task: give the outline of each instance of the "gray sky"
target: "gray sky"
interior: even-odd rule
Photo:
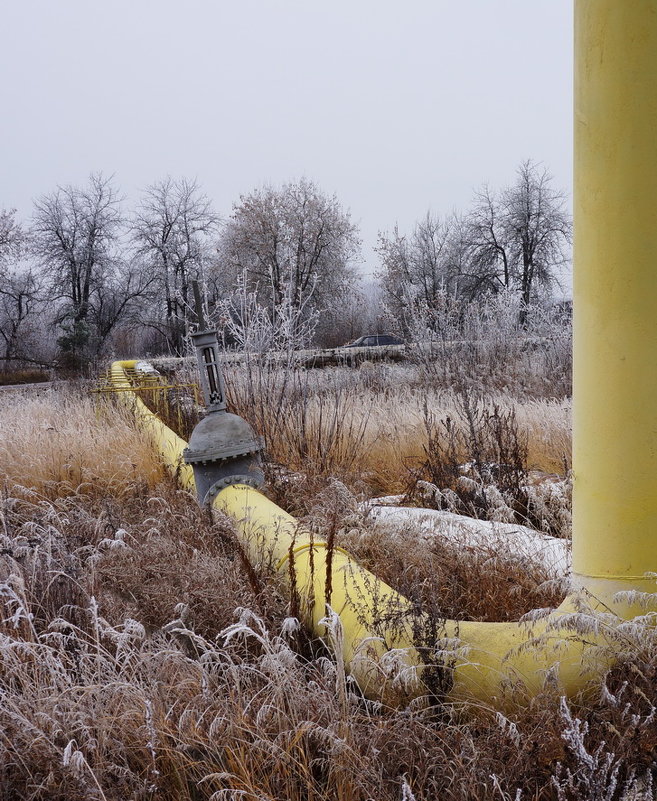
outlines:
[[[239,196],[266,182],[277,184],[305,175],[339,198],[362,228],[367,272],[375,266],[373,247],[378,230],[388,230],[397,222],[404,231],[430,208],[440,214],[467,207],[474,189],[486,181],[495,187],[511,182],[518,163],[528,157],[548,165],[557,186],[571,193],[572,133],[572,0],[184,0],[0,0],[0,207],[16,207],[23,218],[30,214],[32,199],[66,183],[83,183],[92,170],[115,175],[130,204],[143,186],[166,175],[196,177],[224,217]]]

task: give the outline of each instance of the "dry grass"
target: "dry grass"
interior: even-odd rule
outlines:
[[[638,625],[624,632],[627,662],[616,669],[598,699],[567,705],[548,684],[544,694],[503,717],[487,707],[451,708],[425,697],[403,709],[388,709],[364,700],[333,658],[316,642],[307,641],[286,617],[289,601],[272,575],[249,575],[242,565],[229,528],[215,526],[185,494],[162,482],[149,450],[119,411],[105,407],[100,415],[87,397],[55,393],[38,400],[12,401],[0,410],[3,492],[0,511],[0,800],[77,801],[162,799],[166,801],[355,801],[588,800],[652,797],[650,773],[657,753],[657,639],[652,629]],[[508,619],[536,605],[556,603],[559,597],[524,565],[427,548],[417,537],[376,539],[350,491],[323,475],[288,483],[295,503],[312,511],[311,522],[325,535],[332,527],[338,540],[435,616]],[[57,457],[74,468],[57,468]]]
[[[428,444],[424,422],[426,409],[437,422],[449,420],[462,432],[467,431],[467,421],[464,417],[458,393],[451,391],[435,392],[419,389],[414,391],[404,391],[385,397],[378,404],[372,404],[372,412],[369,416],[367,444],[369,466],[375,480],[383,492],[395,493],[403,490],[409,473],[421,464]],[[502,395],[486,396],[482,401],[489,410],[496,406],[503,412],[513,411],[516,417],[520,433],[528,442],[526,461],[527,469],[551,473],[561,473],[570,468],[571,430],[571,410],[569,400],[514,400]],[[465,447],[458,456],[464,462],[468,461],[472,455]]]
[[[409,474],[421,464],[427,444],[425,421],[426,409],[437,420],[451,419],[459,428],[467,427],[457,391],[450,389],[436,389],[422,379],[416,367],[366,363],[358,369],[334,368],[323,370],[284,369],[255,364],[229,369],[230,400],[234,409],[248,419],[265,437],[270,457],[290,469],[313,474],[356,475],[365,478],[373,493],[395,493],[405,490]],[[562,473],[570,467],[571,431],[571,407],[568,399],[514,398],[508,395],[488,394],[480,397],[486,405],[514,411],[521,431],[528,441],[527,468],[548,473]]]
[[[360,369],[340,368],[313,371],[251,363],[229,369],[230,401],[234,410],[249,420],[266,439],[269,484],[276,499],[289,498],[288,507],[298,515],[310,511],[296,498],[310,494],[332,477],[338,477],[354,491],[368,497],[400,493],[414,498],[417,481],[437,482],[436,489],[454,491],[460,465],[484,461],[501,464],[506,471],[509,455],[494,447],[482,455],[476,441],[482,438],[482,418],[490,415],[512,418],[518,441],[523,442],[522,458],[515,467],[518,482],[530,488],[526,491],[517,486],[514,497],[505,496],[502,506],[494,497],[489,503],[447,505],[454,511],[533,525],[560,536],[569,536],[568,486],[565,492],[551,492],[548,486],[536,486],[546,477],[566,479],[570,466],[571,434],[571,409],[569,399],[515,397],[500,394],[484,395],[472,389],[435,389],[416,367],[365,363]],[[444,483],[425,465],[437,455],[449,453],[453,475]],[[477,408],[474,423],[467,412],[467,406]]]
[[[183,495],[161,486],[159,496],[145,494],[103,509],[87,494],[57,500],[5,501],[2,599],[4,611],[0,634],[0,799],[162,799],[178,801],[241,799],[348,801],[416,799],[614,799],[613,786],[645,780],[657,739],[654,708],[657,647],[653,637],[642,637],[631,690],[620,673],[610,678],[610,688],[589,708],[563,705],[552,690],[505,718],[486,708],[453,709],[422,700],[403,710],[386,709],[364,701],[333,660],[313,646],[302,655],[292,626],[284,623],[285,603],[273,588],[257,594],[245,579],[230,543],[230,532],[217,532]],[[233,609],[246,603],[262,610],[260,615]],[[391,552],[387,569],[409,552]],[[44,597],[44,585],[57,588]],[[417,556],[411,570],[422,569]]]
[[[358,561],[375,575],[391,585],[412,602],[415,610],[437,620],[451,619],[489,621],[517,620],[533,608],[557,607],[565,595],[567,582],[556,580],[546,565],[513,552],[499,537],[491,541],[490,547],[473,548],[467,541],[467,532],[454,529],[451,539],[427,537],[427,532],[420,524],[406,521],[401,529],[393,525],[377,526],[369,512],[341,481],[333,481],[314,495],[305,522],[322,537],[334,536],[335,542],[357,557]]]
[[[81,395],[79,391],[51,389],[36,396],[27,391],[4,394],[0,422],[0,462],[3,479],[23,484],[48,497],[77,492],[101,493],[109,496],[131,491],[135,484],[155,484],[164,474],[146,437],[137,432],[128,415],[105,398]]]
[[[477,549],[464,547],[457,539],[447,544],[443,541],[428,542],[422,530],[405,525],[403,536],[365,527],[345,529],[339,543],[355,556],[361,564],[413,602],[417,609],[439,619],[494,621],[515,621],[532,609],[558,606],[566,593],[565,583],[555,581],[545,568],[518,558],[501,548]]]

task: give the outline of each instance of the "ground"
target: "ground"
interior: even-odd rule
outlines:
[[[350,799],[579,799],[652,798],[651,780],[657,744],[657,645],[651,628],[639,623],[627,630],[620,662],[595,692],[566,702],[548,682],[539,698],[518,697],[504,715],[484,704],[453,707],[436,694],[393,709],[364,700],[334,654],[293,623],[290,594],[273,574],[246,564],[230,526],[215,523],[164,474],[151,446],[121,407],[80,387],[5,395],[0,413],[0,459],[3,487],[0,515],[0,591],[4,608],[0,637],[0,799]],[[428,539],[422,529],[377,530],[364,502],[375,495],[399,493],[406,502],[542,528],[557,536],[569,537],[569,399],[546,396],[526,386],[521,391],[449,389],[408,366],[379,364],[350,370],[294,371],[230,368],[231,403],[267,437],[268,491],[274,500],[324,534],[333,526],[336,541],[435,618],[514,619],[533,608],[557,605],[564,590],[544,569],[522,557],[494,559],[489,551]]]

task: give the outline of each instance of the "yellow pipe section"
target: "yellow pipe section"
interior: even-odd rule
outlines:
[[[131,406],[140,425],[149,436],[155,445],[169,471],[184,489],[193,492],[195,488],[194,476],[192,467],[184,463],[182,451],[188,444],[164,424],[143,402],[133,390],[133,386],[129,378],[129,373],[133,372],[138,360],[123,360],[112,363],[109,377],[112,384],[118,391],[117,396],[125,403]]]
[[[533,623],[486,623],[445,620],[437,632],[432,630],[426,616],[417,613],[407,599],[363,568],[347,553],[338,548],[332,555],[330,594],[327,598],[327,543],[315,540],[297,521],[256,490],[244,485],[232,485],[219,492],[212,508],[227,514],[234,522],[252,563],[269,564],[293,578],[302,603],[301,614],[305,624],[321,635],[325,632],[319,622],[325,615],[327,600],[340,617],[344,632],[344,657],[346,666],[366,695],[391,702],[439,690],[451,699],[479,699],[505,705],[509,689],[520,683],[534,694],[542,688],[548,669],[552,669],[564,692],[573,694],[609,664],[609,653],[603,648],[612,642],[604,632],[581,637],[569,627],[579,602],[569,597],[555,613]],[[380,659],[395,649],[396,659]],[[590,648],[593,643],[604,647],[597,650]]]
[[[409,601],[359,566],[346,552],[314,541],[296,520],[255,490],[240,484],[227,487],[217,495],[213,507],[231,517],[253,562],[268,561],[289,575],[300,594],[302,619],[321,634],[326,601],[339,613],[344,631],[344,660],[366,695],[389,700],[412,697],[437,687],[451,700],[476,698],[503,706],[511,689],[520,682],[531,694],[540,690],[549,671],[564,693],[573,694],[612,663],[616,625],[646,610],[616,594],[622,591],[653,592],[655,582],[644,574],[657,571],[657,426],[654,408],[657,404],[657,176],[657,0],[575,0],[575,147],[574,512],[573,556],[574,589],[557,611],[531,624],[445,621],[435,639],[424,616],[414,615]],[[183,445],[147,417],[141,419],[160,443],[164,458],[179,471]],[[602,612],[585,635],[580,631],[582,600]]]
[[[643,580],[644,573],[657,571],[657,32],[657,2],[653,0],[578,0],[576,22],[574,257],[574,440],[573,444],[574,506],[573,569],[579,583],[608,598],[607,586],[654,591],[655,582]]]

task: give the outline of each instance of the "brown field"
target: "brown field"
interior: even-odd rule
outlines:
[[[647,626],[628,627],[625,653],[598,693],[566,703],[548,683],[541,697],[520,701],[505,717],[485,705],[453,707],[432,696],[395,709],[364,700],[331,653],[288,620],[291,598],[272,574],[245,569],[230,527],[217,525],[168,479],[130,418],[108,399],[75,389],[3,396],[0,411],[0,588],[3,610],[0,628],[0,799],[111,799],[331,801],[433,801],[437,799],[650,799],[657,742],[657,639]],[[359,503],[377,494],[404,493],[409,501],[427,503],[433,487],[452,490],[451,507],[496,520],[504,515],[569,536],[570,405],[568,399],[438,386],[401,367],[380,364],[354,370],[292,371],[234,368],[228,374],[232,404],[266,436],[268,491],[274,500],[321,531],[333,525],[337,541],[434,617],[515,620],[530,609],[558,605],[562,591],[524,563],[426,543],[417,532],[381,539]],[[474,459],[482,494],[475,498],[462,489],[463,463]]]

